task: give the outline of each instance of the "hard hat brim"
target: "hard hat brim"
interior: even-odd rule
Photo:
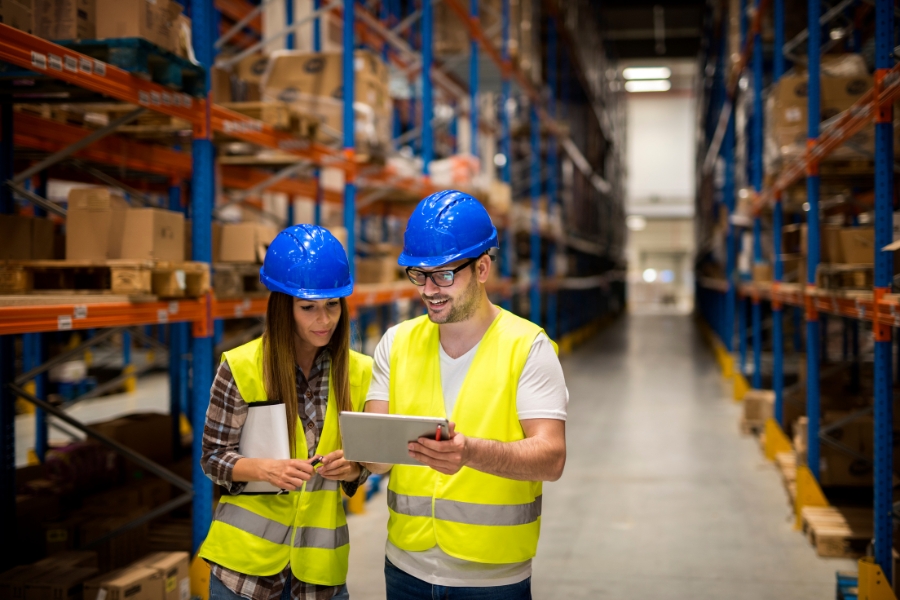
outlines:
[[[285,286],[266,275],[263,266],[260,269],[260,281],[268,290],[282,293],[305,300],[319,300],[335,298],[342,298],[351,295],[353,290],[353,281],[351,279],[349,284],[341,287],[328,289],[313,289],[293,288]]]
[[[492,236],[483,242],[452,254],[440,256],[422,257],[412,256],[404,252],[399,257],[398,264],[403,267],[414,267],[433,268],[442,266],[459,260],[476,257],[494,248],[498,248],[497,233],[496,229],[494,229]]]

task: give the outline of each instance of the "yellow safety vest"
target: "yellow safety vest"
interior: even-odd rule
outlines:
[[[424,551],[437,545],[447,554],[468,561],[493,564],[521,562],[534,557],[539,540],[542,482],[515,481],[464,467],[455,475],[447,476],[427,467],[395,465],[392,470],[388,490],[389,521],[388,534],[391,543],[407,552]],[[526,437],[517,416],[516,401],[518,382],[536,336],[542,331],[539,326],[502,310],[483,337],[461,388],[450,420],[455,422],[457,431],[467,436],[509,442],[521,440]],[[391,351],[389,398],[390,413],[423,416],[446,416],[442,390],[439,356],[439,329],[426,315],[401,324],[397,329]]]
[[[308,583],[332,586],[343,585],[346,581],[349,552],[349,536],[339,482],[327,480],[317,474],[298,491],[279,494],[222,495],[208,535],[199,552],[200,557],[234,571],[255,576],[267,576],[280,573],[289,562],[294,577]],[[263,381],[262,344],[259,338],[224,354],[244,402],[252,403],[268,401]],[[371,380],[373,362],[370,357],[350,351],[350,394],[354,411],[362,410]],[[338,424],[339,411],[334,395],[330,378],[324,427],[315,453],[323,456],[342,447]],[[303,425],[298,417],[295,456],[301,459],[309,458]]]

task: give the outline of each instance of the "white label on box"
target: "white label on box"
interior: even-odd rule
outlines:
[[[180,592],[181,600],[190,600],[190,578],[183,578],[180,583]]]
[[[80,305],[74,307],[73,314],[74,319],[83,319],[87,317],[88,313],[88,309],[86,305]]]
[[[98,60],[94,60],[94,73],[99,76],[104,77],[106,76],[106,66],[104,62]]]
[[[178,314],[179,310],[179,305],[177,301],[173,301],[169,303],[168,310],[169,314],[173,315]]]
[[[151,92],[150,93],[150,98],[151,104],[156,105],[160,105],[161,101],[159,92],[153,91]]]
[[[33,67],[43,70],[47,69],[47,59],[46,55],[32,51],[31,56],[31,63]]]
[[[181,106],[182,102],[181,95],[179,94],[174,94],[172,99],[173,101],[174,106],[179,107],[177,106]]]
[[[234,311],[235,316],[239,318],[244,316],[244,307],[241,305],[236,305]]]
[[[63,331],[72,329],[72,317],[69,315],[59,315],[57,320],[58,330]]]
[[[162,97],[162,101],[163,105],[168,106],[172,105],[172,94],[168,92],[163,92]]]
[[[78,62],[76,57],[67,55],[64,58],[64,64],[65,70],[74,73],[78,73]]]
[[[96,600],[105,600],[107,595],[107,590],[104,588],[100,588],[102,589],[99,589],[96,596]]]
[[[149,94],[145,91],[139,91],[139,97],[138,95],[139,103],[139,104],[144,105],[148,105],[150,101]]]
[[[93,64],[91,60],[82,56],[80,59],[80,70],[85,73],[92,74],[93,70]]]
[[[178,288],[182,290],[186,289],[186,276],[184,270],[175,270],[174,273],[176,281]]]
[[[62,59],[60,56],[52,54],[48,54],[49,63],[49,67],[54,70],[61,71],[62,69]]]
[[[169,314],[167,310],[165,309],[159,309],[157,312],[158,323],[167,323]]]

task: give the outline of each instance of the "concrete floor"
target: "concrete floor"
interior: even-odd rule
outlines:
[[[738,435],[739,406],[732,402],[712,358],[688,315],[624,317],[563,361],[571,397],[567,429],[568,463],[561,481],[545,485],[541,540],[534,566],[533,590],[535,599],[627,598],[636,599],[823,599],[834,597],[835,570],[855,569],[854,561],[818,558],[803,536],[791,529],[789,504],[774,467],[763,459],[756,440]],[[351,547],[349,586],[353,600],[384,599],[383,554],[387,513],[383,493],[369,501],[367,515],[350,517]]]

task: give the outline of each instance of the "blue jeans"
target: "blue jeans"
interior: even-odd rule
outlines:
[[[247,600],[232,591],[215,576],[211,574],[210,579],[210,589],[209,600]],[[332,600],[349,600],[349,593],[346,584],[339,589],[337,594],[332,597]],[[288,580],[285,585],[280,596],[280,600],[291,600],[291,581]]]
[[[386,596],[388,600],[531,600],[531,578],[515,584],[492,587],[453,587],[433,585],[410,575],[399,569],[386,559],[385,564]]]

